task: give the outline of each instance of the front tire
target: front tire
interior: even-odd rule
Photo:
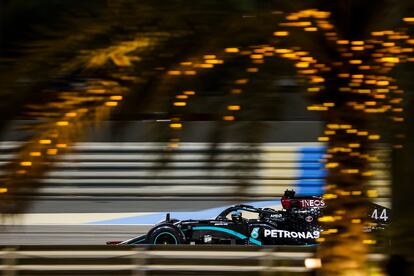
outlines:
[[[172,227],[168,226],[163,226],[154,230],[151,234],[149,239],[149,243],[151,244],[155,244],[159,245],[160,244],[167,245],[171,244],[172,245],[182,244],[183,240],[180,234],[177,230]]]

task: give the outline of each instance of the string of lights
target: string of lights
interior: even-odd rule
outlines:
[[[335,29],[334,25],[329,22],[330,12],[314,10],[304,10],[286,16],[286,21],[279,24],[282,29],[272,33],[278,39],[269,45],[253,46],[253,51],[239,47],[226,48],[224,52],[234,54],[233,58],[248,54],[253,63],[262,64],[266,62],[266,58],[274,56],[289,60],[293,63],[300,78],[305,80],[308,85],[307,91],[309,96],[314,99],[315,104],[308,106],[308,110],[327,113],[323,117],[327,123],[323,136],[319,137],[318,141],[327,143],[327,153],[322,161],[328,171],[325,197],[330,207],[326,215],[320,219],[327,229],[319,240],[322,243],[338,246],[357,242],[361,245],[373,245],[377,242],[363,233],[365,222],[365,203],[368,197],[378,197],[378,192],[364,184],[375,174],[370,170],[370,162],[378,162],[379,158],[372,149],[381,139],[380,130],[373,128],[371,122],[383,118],[375,115],[384,115],[394,123],[403,122],[402,90],[398,86],[395,79],[389,73],[400,63],[414,61],[411,56],[413,40],[405,29],[372,32],[372,37],[366,40],[351,41],[340,38]],[[324,62],[312,55],[311,51],[303,50],[301,46],[288,46],[297,35],[297,30],[306,32],[321,34],[338,54],[338,59]],[[223,60],[216,60],[216,54],[204,55],[204,59],[211,58],[211,62],[199,63],[183,62],[181,64],[204,68],[214,68],[214,64],[221,64]],[[338,268],[329,264],[334,258],[331,252],[324,252],[322,247],[322,256],[326,264],[325,269],[337,270]],[[228,105],[227,109],[230,114],[223,116],[224,120],[232,121],[236,119],[233,113],[241,109],[240,105]],[[334,256],[349,260],[344,266],[355,266],[349,252],[336,252]],[[173,117],[170,127],[182,129],[182,123],[179,117]],[[364,256],[364,246],[356,246],[354,252],[359,256]],[[247,83],[250,79],[237,79],[234,84],[241,86]],[[240,94],[243,90],[239,87],[231,90],[231,94]],[[170,71],[170,75],[182,75],[183,70]],[[403,18],[404,23],[414,23],[413,18]],[[247,72],[258,72],[258,68],[248,67]],[[401,144],[395,144],[394,148],[401,148]],[[187,106],[184,101],[180,106]],[[280,48],[280,44],[288,45]],[[180,141],[177,137],[173,142]],[[396,137],[403,137],[397,133]]]
[[[129,91],[128,84],[136,82],[137,78],[123,68],[133,68],[133,64],[140,61],[139,52],[144,51],[158,42],[161,38],[155,37],[144,37],[129,41],[123,41],[107,48],[92,51],[82,58],[85,67],[91,72],[112,64],[119,70],[112,70],[107,79],[93,78],[85,78],[84,82],[74,83],[71,89],[55,92],[55,100],[41,104],[29,104],[26,109],[26,115],[33,118],[33,123],[26,127],[35,133],[33,137],[22,145],[15,159],[6,166],[7,174],[2,176],[2,184],[0,191],[3,197],[9,197],[27,192],[37,186],[44,173],[58,160],[60,156],[70,150],[71,145],[81,137],[88,126],[99,123],[108,118],[113,108],[118,107]],[[13,212],[19,206],[2,206],[2,210]],[[159,34],[162,39],[163,34]]]

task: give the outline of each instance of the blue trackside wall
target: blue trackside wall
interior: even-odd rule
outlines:
[[[320,161],[325,153],[325,147],[321,146],[313,146],[311,147],[302,147],[298,148],[299,154],[300,152],[300,157],[298,161],[300,165],[300,175],[296,185],[291,188],[295,189],[298,195],[321,195],[323,192],[324,178],[326,175],[326,171],[324,168],[324,164],[320,162]]]

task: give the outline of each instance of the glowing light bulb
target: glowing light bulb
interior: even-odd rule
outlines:
[[[227,109],[231,111],[236,111],[240,110],[240,106],[238,105],[229,105],[231,106],[227,106]]]
[[[114,96],[110,96],[110,100],[122,100],[123,98],[123,96],[119,95],[112,95]]]
[[[177,129],[181,129],[182,128],[182,124],[180,123],[171,123],[170,126],[170,128]]]
[[[227,48],[226,47],[225,52],[230,53],[238,53],[239,51],[239,49],[237,48]]]
[[[174,102],[174,104],[172,105],[179,107],[183,107],[187,105],[187,103],[185,102]]]
[[[229,116],[223,116],[223,120],[227,121],[231,121],[235,120],[235,116],[227,115]]]
[[[114,101],[107,101],[109,102],[105,102],[105,105],[109,107],[114,107],[118,105],[118,102]]]
[[[290,35],[289,34],[289,32],[287,31],[277,31],[273,33],[275,37],[276,36],[280,36],[281,37]]]
[[[47,150],[47,154],[50,155],[56,155],[58,153],[58,149],[52,148],[51,148]]]
[[[167,72],[167,74],[175,76],[180,75],[181,75],[181,71],[175,70],[171,70]]]
[[[56,122],[56,125],[59,126],[65,126],[69,125],[69,122],[67,121],[60,121]]]

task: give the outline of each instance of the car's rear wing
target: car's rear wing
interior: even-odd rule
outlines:
[[[281,198],[281,203],[284,209],[299,208],[299,209],[316,208],[323,208],[325,207],[325,203],[322,197],[317,196],[301,197],[296,197],[295,195],[295,191],[293,190],[286,190],[284,194]]]
[[[288,210],[294,208],[300,209],[317,208],[322,208],[326,207],[326,204],[322,197],[317,196],[301,197],[295,197],[295,190],[286,190],[284,194],[281,198],[281,203],[284,209]],[[367,216],[369,221],[377,223],[386,224],[390,223],[391,209],[385,207],[374,203],[370,202],[367,207]]]

